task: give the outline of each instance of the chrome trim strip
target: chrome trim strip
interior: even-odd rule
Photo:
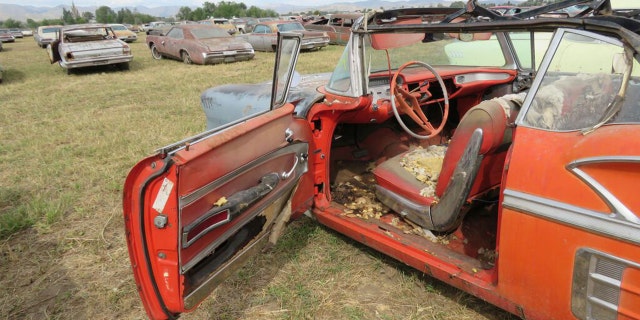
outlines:
[[[567,165],[566,168],[581,179],[586,184],[606,203],[613,213],[616,218],[628,221],[636,224],[640,224],[640,218],[637,216],[605,187],[585,172],[580,169],[579,166],[597,163],[617,163],[621,162],[636,163],[640,163],[640,157],[634,156],[597,156],[599,157],[594,157],[579,159],[572,162]]]
[[[304,155],[308,154],[308,143],[294,143],[264,155],[253,161],[240,167],[193,192],[179,199],[179,208],[180,210],[210,192],[230,181],[238,175],[244,172],[248,171],[261,165],[272,159],[289,153],[293,154],[295,158],[300,158]],[[296,161],[296,163],[300,163],[303,165],[293,166],[292,171],[295,169],[297,175],[300,175],[308,171],[307,161]]]
[[[509,189],[504,190],[503,207],[521,212],[525,214],[555,221],[609,237],[629,242],[640,246],[640,226],[630,222],[617,219],[606,213],[597,212],[561,202]]]
[[[494,73],[484,72],[482,73],[471,73],[458,75],[454,77],[456,84],[465,84],[478,81],[492,81],[505,80],[510,79],[511,75],[507,73]]]

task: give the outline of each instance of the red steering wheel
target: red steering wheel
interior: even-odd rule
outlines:
[[[390,91],[392,96],[391,103],[394,114],[401,127],[410,135],[418,139],[429,139],[439,134],[443,129],[448,118],[449,108],[449,103],[447,91],[442,78],[433,67],[426,63],[418,61],[411,61],[402,65],[395,73],[392,78]],[[404,69],[413,65],[417,65],[422,66],[429,70],[436,78],[440,85],[444,99],[444,108],[442,121],[438,127],[434,128],[422,110],[418,99],[424,92],[416,92],[419,88],[412,90],[411,92],[406,90],[401,86],[397,84],[397,79]],[[424,135],[416,133],[407,127],[400,116],[400,111],[404,114],[406,114],[418,125],[428,133]],[[427,92],[428,98],[432,96]]]

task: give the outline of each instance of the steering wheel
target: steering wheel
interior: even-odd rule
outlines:
[[[434,137],[442,131],[447,120],[449,111],[449,104],[448,95],[443,80],[433,67],[426,63],[419,61],[410,61],[399,67],[392,78],[390,85],[390,90],[392,98],[391,103],[394,114],[401,127],[410,135],[418,139],[428,139]],[[433,127],[422,110],[418,100],[421,96],[423,92],[415,92],[425,85],[421,85],[412,91],[407,91],[401,86],[397,84],[397,79],[404,69],[413,65],[417,65],[422,66],[429,70],[436,78],[441,88],[444,99],[444,108],[442,121],[437,128]],[[427,132],[427,135],[421,135],[416,133],[407,127],[401,118],[399,110],[406,114],[418,125]],[[427,92],[427,99],[431,97],[431,93]]]

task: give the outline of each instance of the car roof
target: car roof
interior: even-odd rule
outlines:
[[[61,30],[65,31],[70,30],[82,29],[101,28],[109,27],[109,25],[103,24],[77,24],[75,25],[67,25],[62,27]]]

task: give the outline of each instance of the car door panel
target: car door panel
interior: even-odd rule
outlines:
[[[503,295],[512,297],[531,317],[546,318],[613,319],[625,315],[620,311],[630,307],[630,301],[640,299],[640,292],[627,289],[634,274],[640,273],[640,203],[636,187],[640,178],[640,140],[635,139],[640,133],[637,123],[601,120],[614,104],[615,94],[625,90],[621,71],[631,69],[610,67],[622,50],[622,44],[600,36],[573,30],[560,30],[554,36],[553,42],[542,63],[541,71],[525,101],[506,168],[500,218],[498,274],[499,288]],[[576,59],[575,55],[566,56],[561,49],[589,47],[600,49],[596,59],[586,67],[574,68],[567,60]],[[632,103],[619,108],[638,107]],[[557,77],[557,71],[562,71],[562,77]]]
[[[167,153],[162,152],[142,161],[132,169],[125,185],[124,206],[127,236],[133,269],[145,307],[151,317],[166,318],[193,309],[229,274],[260,248],[268,238],[275,219],[280,215],[286,205],[298,211],[305,210],[313,195],[313,183],[307,158],[310,148],[311,134],[307,122],[294,118],[292,105],[286,105],[236,125],[218,131]]]

